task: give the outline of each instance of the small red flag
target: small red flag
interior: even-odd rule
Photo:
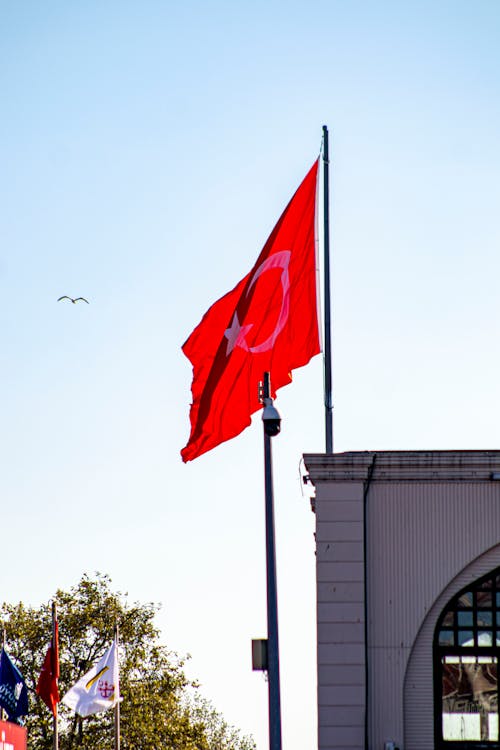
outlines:
[[[58,689],[59,669],[58,625],[55,621],[54,628],[54,634],[47,651],[37,685],[36,692],[40,696],[55,717],[57,714],[57,704],[60,700]]]
[[[190,412],[191,432],[188,444],[181,452],[183,462],[191,460],[239,434],[251,421],[251,415],[261,407],[258,395],[258,384],[262,381],[264,372],[270,372],[273,397],[277,389],[291,382],[291,370],[305,365],[320,349],[317,301],[316,269],[315,224],[318,164],[317,160],[292,198],[273,230],[251,271],[232,290],[213,305],[182,347],[185,354],[193,364],[192,403]]]

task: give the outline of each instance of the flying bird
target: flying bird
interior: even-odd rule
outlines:
[[[70,301],[74,304],[79,301],[82,301],[88,304],[89,304],[88,300],[82,297],[72,298],[68,296],[65,295],[60,297],[57,301],[60,301],[66,299]]]

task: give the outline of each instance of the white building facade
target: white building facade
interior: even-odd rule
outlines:
[[[500,747],[497,666],[500,653],[500,451],[397,451],[304,455],[305,466],[315,491],[317,578],[318,750],[386,750],[471,750]]]

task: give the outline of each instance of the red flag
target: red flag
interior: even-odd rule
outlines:
[[[36,691],[55,717],[57,714],[57,704],[60,700],[58,689],[59,667],[58,628],[58,622],[54,623],[54,634],[51,642],[48,648],[37,684]]]
[[[270,372],[273,397],[277,389],[292,381],[291,370],[304,365],[320,351],[316,278],[315,222],[318,164],[317,160],[289,203],[272,232],[252,269],[234,288],[211,307],[183,346],[183,350],[193,365],[192,402],[190,414],[191,430],[189,442],[181,452],[183,461],[187,462],[240,433],[251,421],[251,415],[261,407],[258,395],[258,384],[262,381],[264,372]]]

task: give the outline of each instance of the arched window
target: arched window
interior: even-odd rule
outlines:
[[[499,746],[498,685],[497,669],[500,652],[500,569],[499,567],[462,590],[452,598],[439,617],[434,636],[435,742],[435,747],[440,750],[492,748]]]

